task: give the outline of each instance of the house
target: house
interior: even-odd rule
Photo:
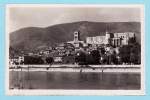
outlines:
[[[24,63],[24,56],[15,56],[10,58],[9,59],[9,64],[12,65],[18,65],[19,63],[19,65]]]
[[[57,56],[52,58],[54,58],[54,63],[62,63],[62,57]]]

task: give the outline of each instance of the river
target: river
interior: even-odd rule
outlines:
[[[123,90],[136,90],[140,89],[140,79],[141,81],[140,73],[115,73],[107,72],[103,73],[97,72],[81,72],[83,73],[77,72],[55,72],[37,71],[10,71],[9,74],[9,88],[12,89],[97,89],[116,90],[116,89]]]

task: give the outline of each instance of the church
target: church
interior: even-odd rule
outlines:
[[[74,40],[72,41],[66,42],[69,43],[73,44],[75,48],[79,48],[85,44],[83,40],[82,42],[80,39],[80,32],[79,31],[75,31],[74,34]]]

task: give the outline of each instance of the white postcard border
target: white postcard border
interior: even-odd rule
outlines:
[[[121,4],[82,4],[84,5],[78,4],[7,4],[6,7],[6,12],[5,16],[6,20],[5,19],[6,23],[5,27],[6,32],[5,37],[5,46],[6,51],[5,56],[6,62],[5,83],[5,89],[6,95],[145,95],[145,16],[144,5],[140,4],[125,4],[127,5]],[[59,6],[64,7],[100,7],[116,7],[120,8],[125,7],[132,8],[137,7],[141,8],[141,67],[141,89],[139,90],[72,90],[52,89],[45,89],[38,90],[40,89],[30,90],[10,90],[9,87],[9,51],[9,9],[12,7],[61,7]]]

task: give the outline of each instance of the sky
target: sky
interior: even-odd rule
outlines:
[[[11,7],[10,8],[9,6],[7,19],[9,23],[8,25],[9,29],[9,32],[12,32],[17,30],[21,28],[28,27],[45,27],[58,24],[74,22],[81,21],[101,22],[128,22],[133,21],[140,22],[141,19],[140,14],[140,8],[136,7],[113,7],[90,7],[82,6],[74,7],[68,6],[70,7],[56,6],[58,7],[53,6],[51,7],[47,6],[45,7],[37,6],[31,7],[33,6],[13,6]]]

